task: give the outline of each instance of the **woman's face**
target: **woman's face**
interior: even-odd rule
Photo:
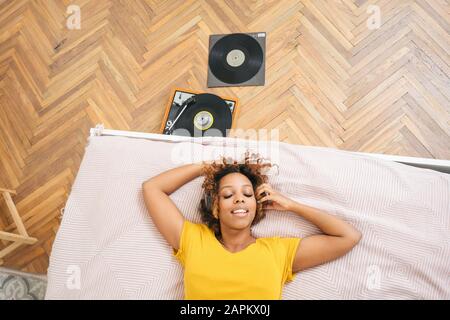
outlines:
[[[257,204],[252,185],[249,179],[244,175],[240,173],[229,173],[220,180],[218,196],[219,198],[219,217],[221,222],[230,228],[235,229],[242,229],[249,228],[255,216]]]

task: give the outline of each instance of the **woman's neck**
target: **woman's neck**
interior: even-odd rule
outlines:
[[[243,230],[234,230],[225,228],[221,228],[221,236],[220,241],[225,247],[231,251],[239,251],[246,248],[249,245],[255,242],[256,238],[252,236],[250,228]]]

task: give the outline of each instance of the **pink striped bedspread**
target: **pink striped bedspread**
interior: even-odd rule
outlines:
[[[145,208],[141,191],[141,182],[165,170],[178,166],[188,150],[197,157],[205,155],[213,158],[219,154],[234,155],[248,147],[274,159],[280,168],[271,172],[269,183],[276,189],[297,201],[316,207],[350,222],[364,234],[361,242],[348,254],[332,262],[300,272],[295,279],[284,286],[283,299],[450,299],[450,175],[333,149],[280,143],[276,153],[261,147],[262,142],[255,142],[243,149],[237,139],[222,138],[205,145],[193,142],[172,142],[122,137],[91,136],[66,206],[64,215],[52,249],[48,271],[47,299],[183,299],[183,270],[172,254],[171,249],[156,229]],[[269,211],[265,219],[252,229],[257,237],[274,236],[304,237],[320,232],[315,226],[290,212]],[[201,222],[197,209],[202,193],[201,186],[202,178],[197,178],[173,193],[171,197],[186,218],[195,222]]]

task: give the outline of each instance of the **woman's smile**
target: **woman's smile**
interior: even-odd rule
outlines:
[[[234,215],[232,216],[242,217],[246,217],[248,214],[248,210],[244,209],[237,209],[230,212]]]

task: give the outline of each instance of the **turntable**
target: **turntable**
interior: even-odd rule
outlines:
[[[233,128],[233,122],[237,116],[238,110],[238,100],[234,99],[222,97],[209,93],[200,93],[185,89],[176,88],[173,92],[170,100],[167,106],[160,130],[161,134],[188,136],[194,137],[205,136],[227,136],[227,130]]]

